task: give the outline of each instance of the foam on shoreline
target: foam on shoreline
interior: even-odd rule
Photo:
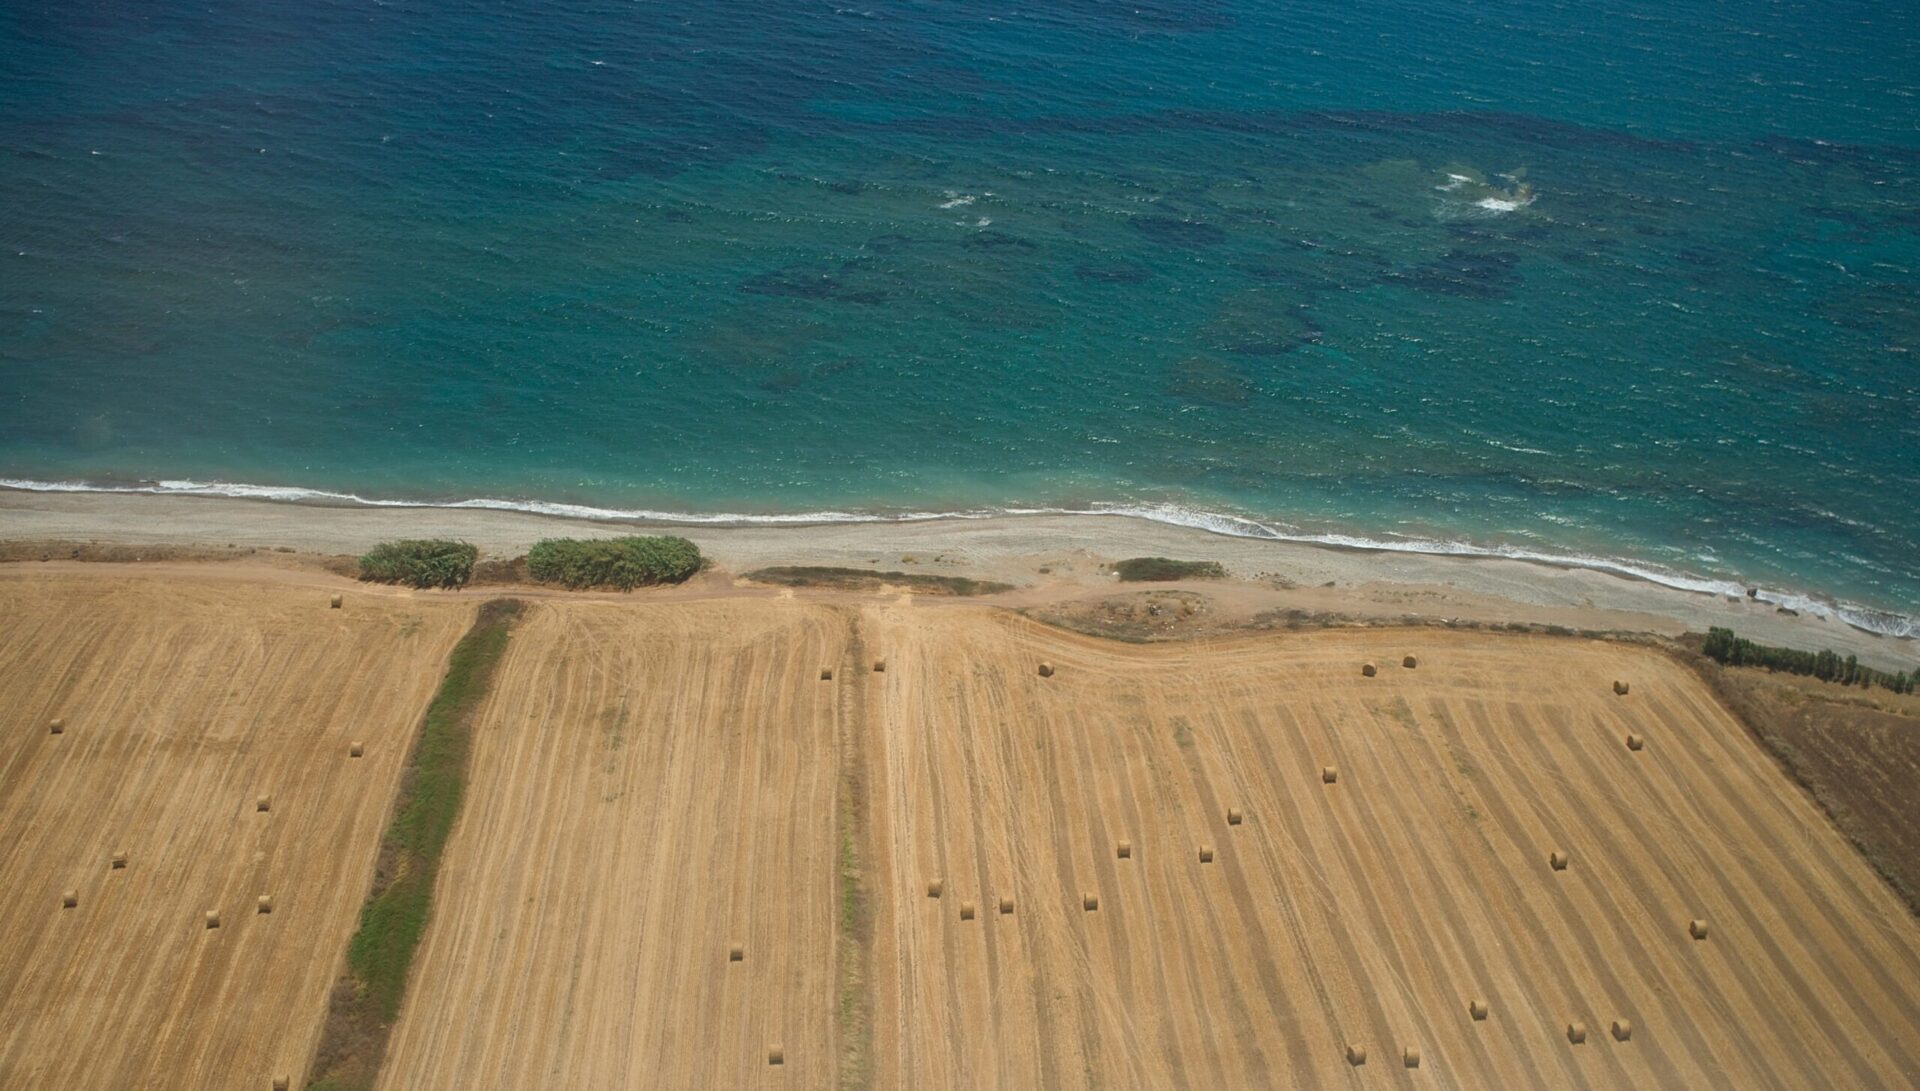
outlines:
[[[650,509],[624,509],[545,501],[486,498],[440,501],[369,498],[350,493],[300,487],[183,480],[164,480],[119,484],[0,478],[0,488],[37,492],[138,494],[253,499],[316,506],[491,510],[573,519],[695,526],[813,525],[841,523],[899,523],[1006,516],[1112,516],[1136,518],[1228,536],[1364,551],[1504,559],[1605,572],[1692,593],[1744,597],[1748,586],[1734,580],[1690,574],[1635,560],[1440,539],[1382,539],[1336,533],[1289,530],[1244,516],[1164,504],[1097,504],[1087,508],[1015,507],[941,511],[859,512],[832,510],[771,514],[670,512]],[[1842,622],[1866,632],[1895,637],[1920,637],[1920,618],[1848,602],[1829,600],[1798,591],[1759,588],[1755,597],[1762,602]]]

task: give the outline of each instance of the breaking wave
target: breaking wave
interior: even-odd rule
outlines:
[[[675,512],[650,509],[625,509],[547,501],[487,498],[440,501],[370,498],[351,493],[299,487],[184,480],[161,480],[124,484],[44,481],[0,478],[0,487],[35,492],[113,493],[242,498],[323,506],[499,510],[573,519],[711,526],[794,525],[846,523],[899,523],[954,519],[1052,515],[1131,517],[1233,537],[1308,544],[1365,551],[1506,559],[1606,572],[1684,591],[1725,596],[1746,596],[1748,585],[1733,580],[1682,573],[1648,562],[1586,554],[1553,552],[1506,545],[1483,545],[1448,539],[1374,538],[1330,532],[1307,532],[1266,523],[1249,517],[1170,504],[1102,503],[1086,507],[1012,507],[941,511],[864,512],[832,510],[771,514]],[[1832,601],[1795,591],[1759,588],[1755,596],[1759,601],[1845,623],[1861,630],[1896,637],[1920,637],[1920,618],[1852,603]]]

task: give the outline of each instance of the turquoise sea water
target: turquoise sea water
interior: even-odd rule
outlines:
[[[422,4],[310,0],[299,5],[6,4],[0,17],[0,478],[15,483],[332,492],[379,500],[540,502],[616,510],[761,516],[1120,507],[1240,531],[1609,560],[1683,583],[1754,583],[1911,616],[1920,606],[1920,12],[1899,3],[1603,0],[1588,3],[1263,0],[999,3]],[[1854,619],[1898,632],[1912,621],[1852,610]]]

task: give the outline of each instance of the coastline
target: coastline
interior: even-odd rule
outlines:
[[[1815,615],[1881,636],[1920,637],[1920,616],[1818,595],[1678,571],[1657,564],[1620,557],[1478,544],[1459,539],[1371,538],[1334,531],[1310,532],[1264,522],[1250,516],[1167,504],[1110,503],[1081,508],[1041,507],[924,511],[867,511],[819,510],[780,513],[694,512],[611,508],[563,502],[478,497],[454,501],[374,498],[306,487],[168,480],[121,484],[0,478],[0,496],[10,491],[263,500],[317,507],[506,512],[549,516],[570,522],[582,521],[654,528],[798,526],[956,522],[1007,517],[1125,517],[1202,531],[1212,535],[1366,552],[1524,561],[1561,569],[1592,570],[1649,582],[1679,591],[1757,598],[1759,603]]]
[[[689,537],[721,568],[737,573],[769,565],[831,565],[884,571],[919,565],[918,570],[1014,583],[1018,599],[1151,590],[1157,585],[1120,585],[1098,570],[1104,562],[1150,554],[1219,561],[1234,578],[1213,587],[1254,587],[1263,605],[1374,619],[1465,619],[1676,635],[1718,624],[1765,643],[1835,651],[1887,669],[1910,669],[1920,650],[1912,638],[1883,636],[1810,613],[1788,614],[1769,603],[1677,588],[1626,573],[1507,557],[1371,549],[1343,543],[1246,537],[1123,513],[1019,514],[731,525],[677,521],[589,519],[486,507],[325,504],[217,496],[123,492],[61,492],[0,488],[0,541],[97,541],[123,545],[233,545],[319,554],[358,554],[378,541],[399,537],[452,537],[470,541],[487,556],[515,557],[543,536],[587,537],[662,530]]]

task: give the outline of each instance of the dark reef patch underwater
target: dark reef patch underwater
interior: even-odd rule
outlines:
[[[477,497],[689,513],[887,512],[1113,505],[1227,514],[1291,533],[1628,561],[1675,577],[1786,587],[1910,616],[1920,605],[1920,11],[1907,5],[1611,0],[1576,7],[1385,0],[1332,7],[1301,2],[951,4],[385,5],[316,0],[296,6],[7,6],[0,17],[0,479],[42,482],[230,481],[436,502]]]

